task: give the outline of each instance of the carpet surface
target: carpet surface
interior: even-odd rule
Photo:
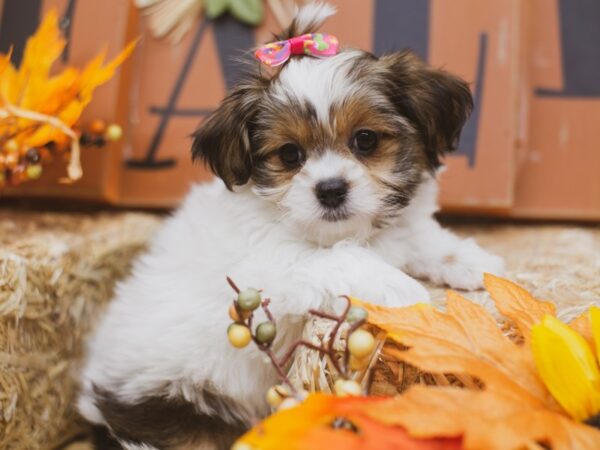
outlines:
[[[504,276],[528,289],[536,298],[550,300],[556,304],[559,318],[569,321],[592,304],[600,306],[600,226],[583,226],[547,224],[462,224],[449,226],[460,235],[466,237],[472,236],[486,249],[505,258],[507,272]],[[491,311],[495,311],[486,293],[478,291],[464,294],[469,298],[486,306]],[[445,288],[429,286],[434,304],[443,305]]]

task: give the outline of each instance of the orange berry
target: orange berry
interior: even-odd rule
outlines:
[[[89,130],[91,133],[99,135],[104,133],[106,131],[107,127],[106,123],[102,120],[96,119],[97,120],[93,120],[89,126]]]
[[[9,139],[5,144],[5,146],[4,147],[7,152],[15,153],[19,151],[19,145],[16,140],[12,139]]]

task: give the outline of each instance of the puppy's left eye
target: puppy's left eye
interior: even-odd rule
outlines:
[[[371,130],[360,130],[355,133],[353,140],[352,145],[356,152],[363,156],[370,155],[376,149],[378,142],[378,137],[377,133]]]

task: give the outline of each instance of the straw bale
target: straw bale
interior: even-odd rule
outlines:
[[[0,214],[0,449],[48,449],[82,430],[73,407],[76,389],[74,371],[82,353],[84,338],[111,296],[114,284],[128,272],[132,258],[142,249],[160,220],[154,215],[129,213],[87,214],[30,213],[3,210]]]

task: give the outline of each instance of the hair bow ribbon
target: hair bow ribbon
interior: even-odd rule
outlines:
[[[255,53],[255,57],[264,64],[274,67],[284,63],[293,55],[307,55],[319,58],[324,58],[336,55],[339,49],[339,40],[334,36],[329,34],[319,33],[311,33],[295,37],[285,40],[267,44],[257,49]]]

